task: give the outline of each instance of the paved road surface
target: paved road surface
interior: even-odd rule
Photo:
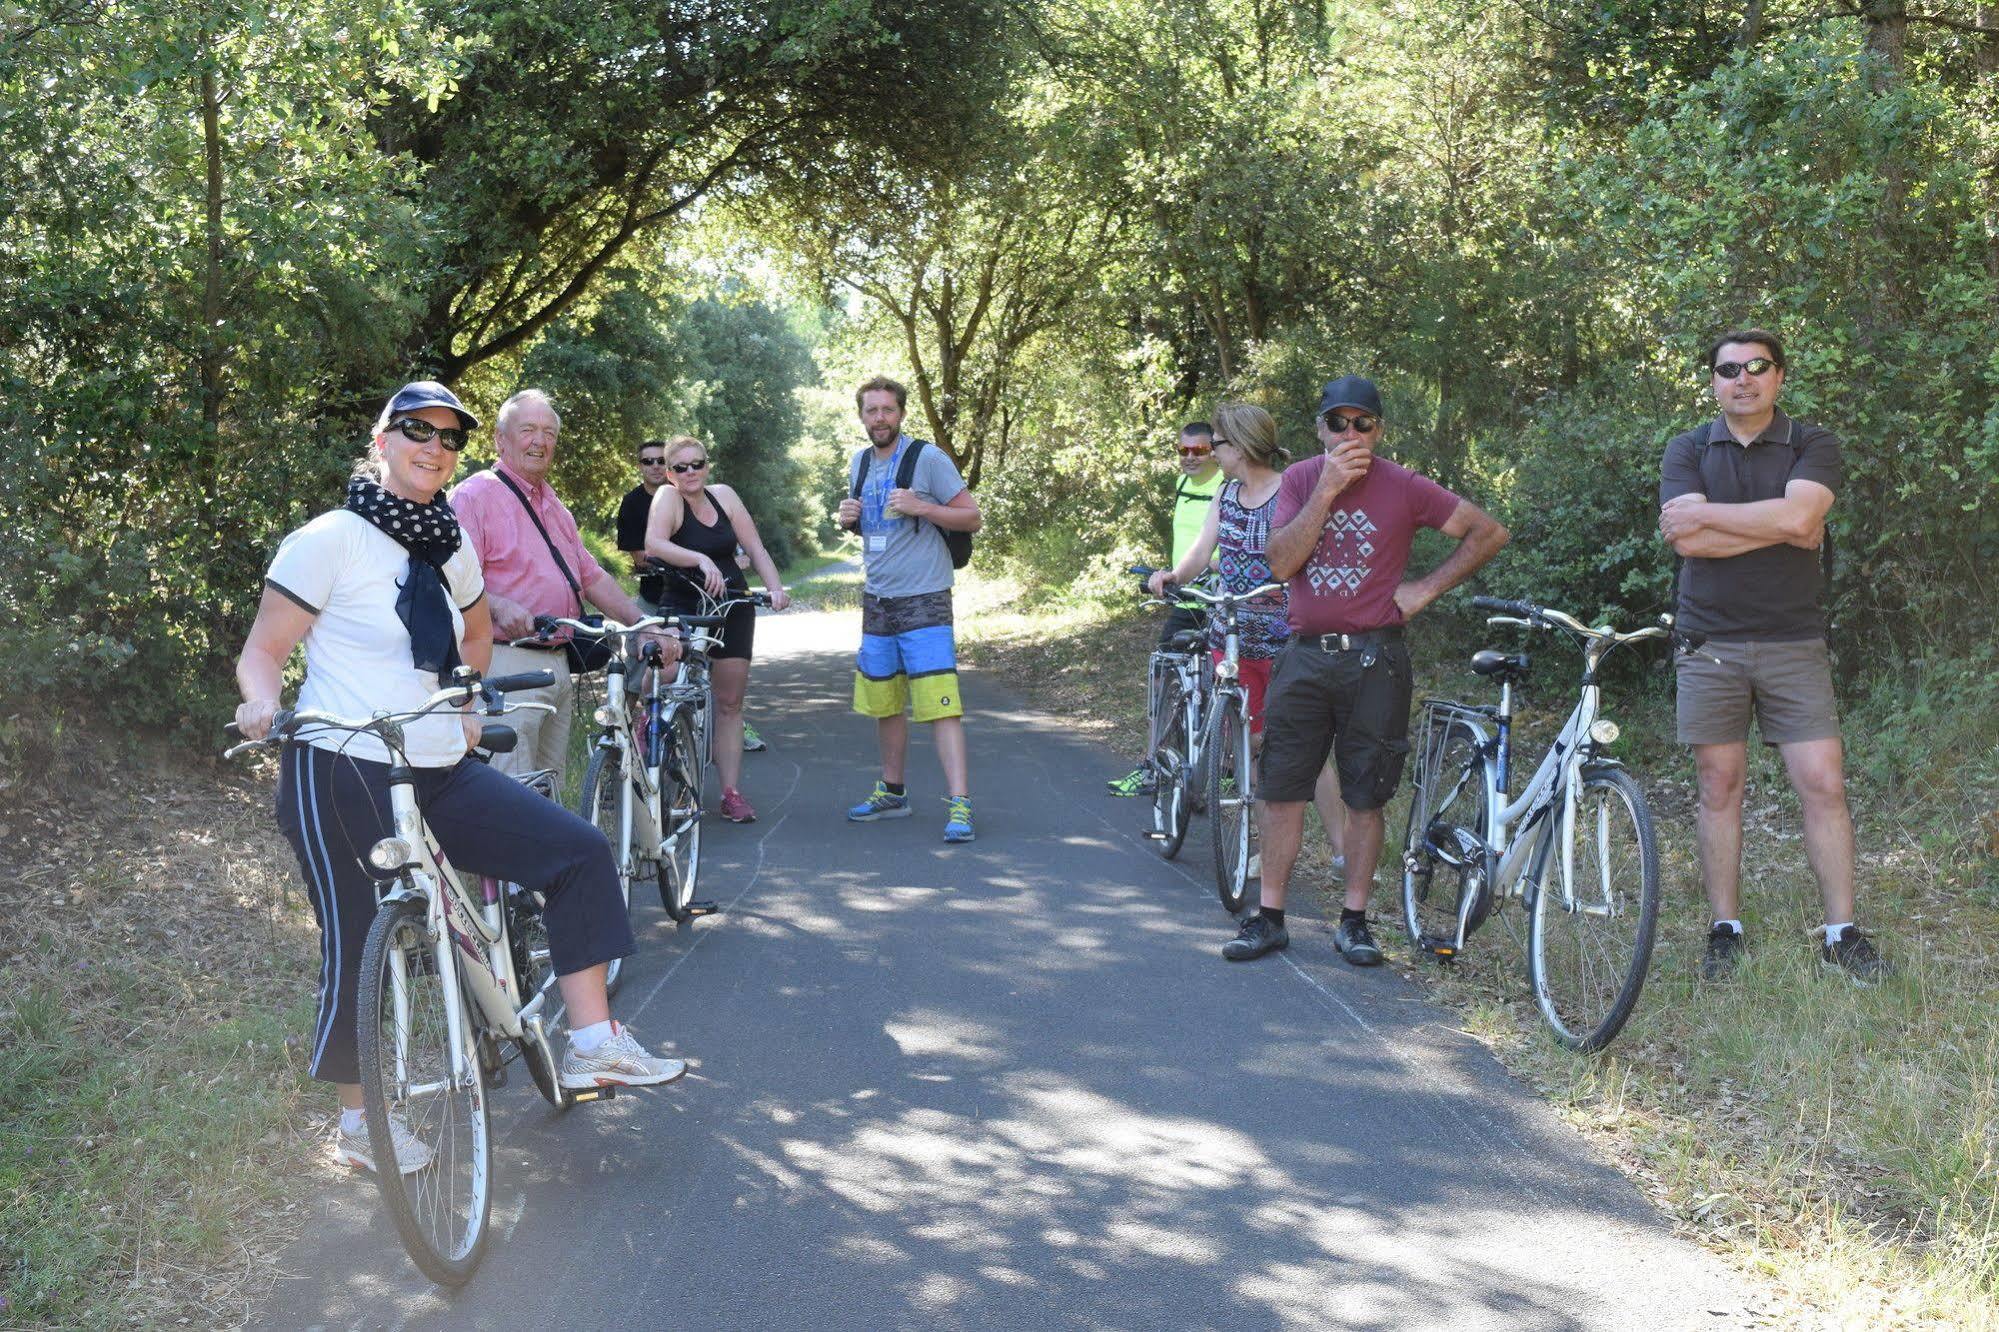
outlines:
[[[494,1243],[469,1289],[449,1298],[418,1277],[364,1183],[329,1189],[312,1232],[288,1249],[260,1326],[495,1328],[590,1325],[686,1328],[1599,1328],[1736,1327],[1747,1293],[1707,1255],[1673,1238],[1628,1183],[1393,974],[1346,969],[1321,926],[1297,929],[1289,955],[1229,966],[1215,952],[1230,930],[1205,877],[1206,841],[1198,830],[1175,867],[1137,836],[1138,806],[1100,795],[1125,759],[1074,739],[982,677],[968,677],[979,841],[946,848],[936,760],[920,735],[912,761],[917,817],[864,827],[841,818],[875,774],[873,726],[847,711],[853,615],[785,615],[762,622],[751,711],[773,749],[745,761],[758,824],[710,826],[703,889],[730,909],[681,931],[647,902],[619,1010],[648,1039],[688,1056],[695,1070],[675,1087],[555,1115],[519,1075],[495,1099],[499,1152]]]

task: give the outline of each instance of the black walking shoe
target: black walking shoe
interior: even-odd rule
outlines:
[[[1871,941],[1856,925],[1846,925],[1836,940],[1821,944],[1821,964],[1827,969],[1843,972],[1853,983],[1871,986],[1893,974],[1892,966],[1878,954]]]
[[[1745,954],[1744,939],[1742,933],[1722,925],[1715,925],[1710,930],[1705,953],[1699,968],[1700,977],[1705,981],[1716,982],[1730,979]]]
[[[1342,920],[1336,930],[1334,940],[1337,951],[1353,966],[1373,966],[1382,963],[1383,955],[1374,939],[1365,920]]]
[[[1287,946],[1289,941],[1288,930],[1283,926],[1274,924],[1260,913],[1243,919],[1237,937],[1224,944],[1221,951],[1224,958],[1233,961],[1251,960]]]

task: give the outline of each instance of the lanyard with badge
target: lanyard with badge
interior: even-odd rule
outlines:
[[[862,496],[862,528],[867,553],[878,554],[885,551],[893,522],[900,522],[900,518],[891,519],[885,514],[887,499],[909,441],[907,436],[899,438],[894,454],[885,463],[871,456],[868,460],[869,469]]]

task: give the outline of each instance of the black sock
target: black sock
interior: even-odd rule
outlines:
[[[1351,922],[1365,924],[1366,916],[1364,909],[1360,910],[1343,908],[1340,923],[1343,925]]]
[[[1285,922],[1285,911],[1281,909],[1271,908],[1267,906],[1260,906],[1259,913],[1275,927],[1282,928]]]
[[[904,783],[891,783],[884,781],[883,784],[886,790],[892,795],[898,797],[906,796],[906,787]]]

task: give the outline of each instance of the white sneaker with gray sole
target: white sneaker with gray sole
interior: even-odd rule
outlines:
[[[559,1080],[562,1088],[580,1090],[604,1086],[651,1086],[672,1082],[685,1074],[687,1067],[683,1060],[657,1056],[646,1050],[624,1026],[615,1023],[613,1035],[588,1054],[578,1050],[572,1040],[562,1064]]]
[[[434,1157],[432,1149],[413,1134],[399,1117],[390,1114],[389,1123],[394,1150],[401,1173],[412,1174],[429,1167]],[[357,1133],[337,1132],[332,1156],[336,1163],[371,1172],[377,1169],[367,1126],[365,1121]]]

